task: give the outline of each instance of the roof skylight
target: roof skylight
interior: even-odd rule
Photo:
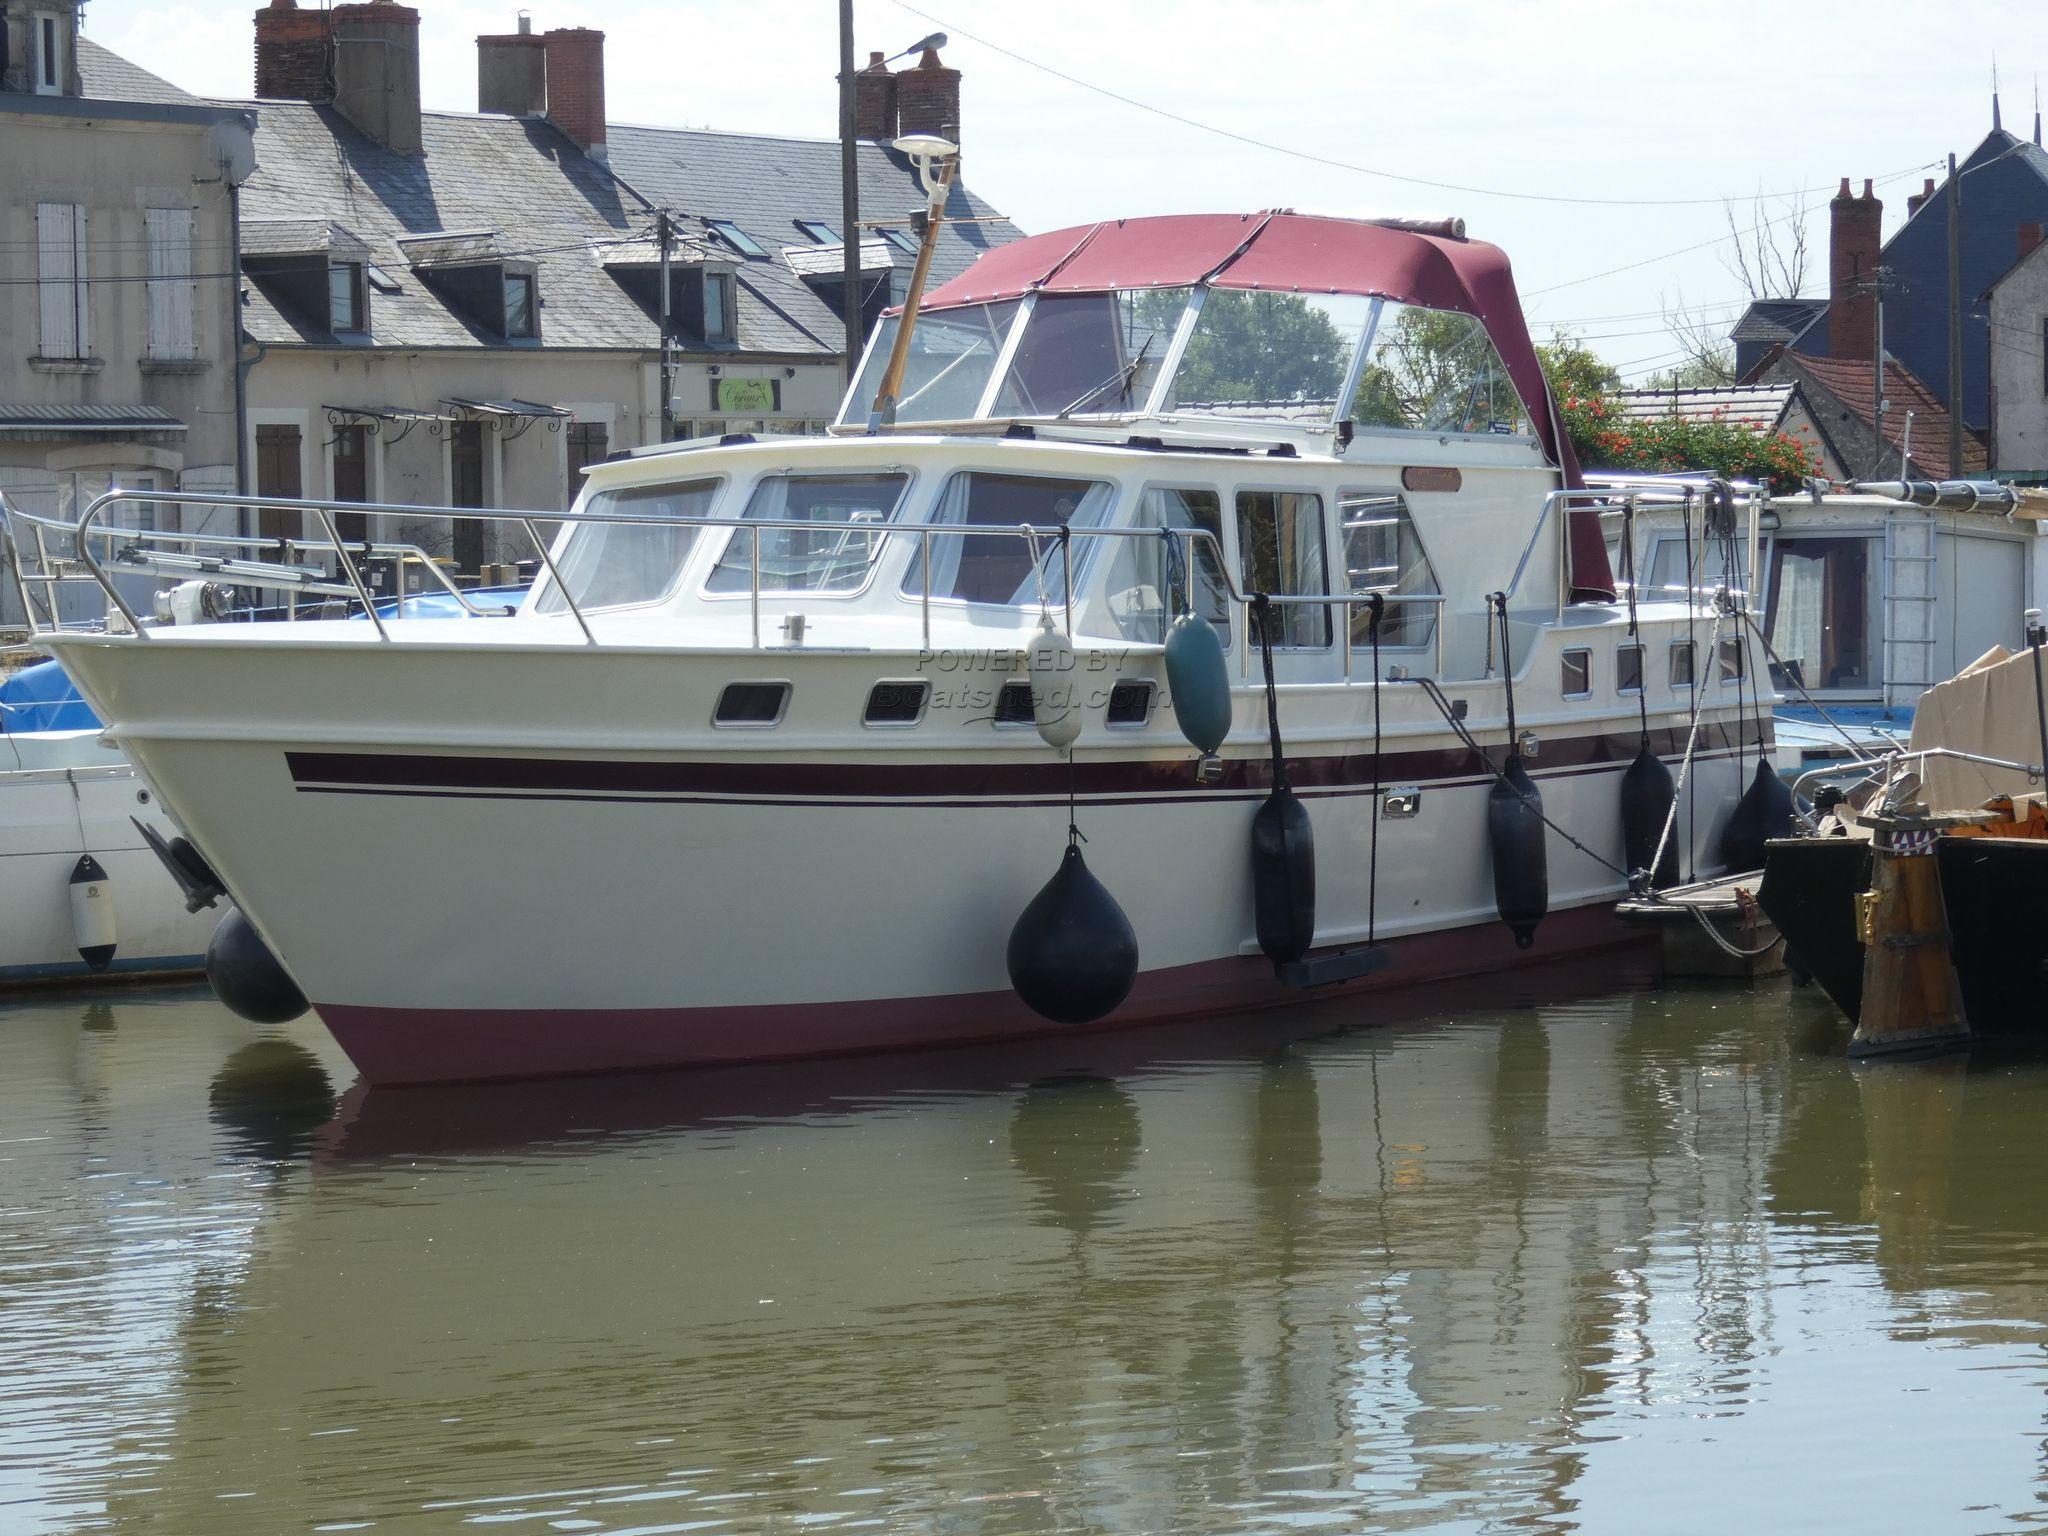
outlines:
[[[722,219],[710,219],[705,222],[711,232],[730,247],[744,256],[765,258],[768,252],[750,236],[730,220]]]

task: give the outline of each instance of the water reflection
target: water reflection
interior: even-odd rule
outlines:
[[[1176,1531],[1775,1528],[2008,1529],[2039,1519],[2048,1291],[2048,1150],[2038,1132],[2048,1067],[2028,1057],[1851,1069],[1818,1009],[1781,990],[1545,995],[1487,1006],[1451,996],[1410,1024],[1345,1034],[1340,1012],[938,1056],[670,1077],[408,1092],[364,1091],[315,1027],[262,1036],[186,994],[9,1006],[0,1023],[0,1527],[182,1530],[484,1525],[610,1531],[831,1529]],[[1712,1489],[1712,1519],[1674,1489]]]

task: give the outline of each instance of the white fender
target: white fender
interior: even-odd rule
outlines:
[[[110,876],[90,853],[82,853],[69,879],[69,897],[75,938],[80,955],[94,972],[105,970],[115,954],[118,940],[116,916]]]
[[[1058,630],[1050,614],[1042,614],[1040,632],[1033,637],[1026,648],[1026,663],[1029,673],[1034,721],[1041,738],[1064,755],[1081,733],[1080,681],[1074,648],[1064,634]]]

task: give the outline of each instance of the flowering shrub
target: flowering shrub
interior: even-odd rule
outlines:
[[[1807,476],[1820,472],[1820,452],[1784,433],[1766,431],[1734,421],[1669,418],[1647,420],[1630,418],[1608,399],[1567,397],[1559,405],[1565,428],[1583,467],[1661,473],[1688,471],[1768,483],[1774,492],[1795,491]]]

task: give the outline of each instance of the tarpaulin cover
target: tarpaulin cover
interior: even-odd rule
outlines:
[[[1190,285],[1203,279],[1220,288],[1380,297],[1404,303],[1473,314],[1482,320],[1513,382],[1533,413],[1536,433],[1567,487],[1582,487],[1579,464],[1558,417],[1524,320],[1507,257],[1493,245],[1342,219],[1279,213],[1161,216],[1078,226],[1020,240],[994,249],[962,274],[925,296],[923,308],[937,309],[1043,292],[1077,292]],[[1586,508],[1571,513],[1569,539],[1574,600],[1612,600],[1614,588],[1597,512]]]
[[[0,684],[0,730],[10,732],[94,729],[101,724],[58,662],[49,660],[23,668]]]

